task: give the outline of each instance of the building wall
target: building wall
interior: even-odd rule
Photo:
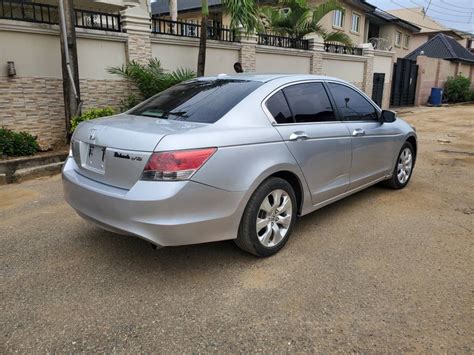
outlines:
[[[351,5],[349,1],[341,1],[341,5],[345,10],[343,24],[343,28],[335,27],[333,25],[333,17],[334,13],[332,12],[323,17],[320,23],[326,31],[341,31],[348,35],[352,40],[354,45],[365,43],[368,40],[365,38],[366,30],[365,28],[366,24],[366,17],[364,11],[363,11],[352,5]],[[352,14],[355,13],[360,15],[360,31],[357,33],[351,31],[352,19]],[[310,3],[317,5],[326,2],[323,0],[310,0]]]
[[[152,57],[159,59],[164,68],[168,70],[175,70],[179,68],[185,68],[196,72],[197,66],[199,40],[190,38],[178,38],[170,36],[153,36],[152,41]],[[240,46],[234,43],[227,43],[212,41],[207,42],[206,60],[205,75],[216,75],[222,73],[233,73],[233,64],[239,60],[239,54]]]
[[[390,42],[392,47],[392,51],[396,53],[394,59],[399,58],[403,58],[411,52],[410,47],[414,39],[414,37],[411,32],[406,30],[399,26],[394,24],[389,24],[382,26],[380,26],[380,30],[379,37],[384,38]],[[396,35],[397,31],[401,33],[401,41],[400,45],[396,46]],[[408,46],[405,45],[405,36],[409,36],[409,41]]]
[[[384,83],[384,87],[382,105],[382,109],[388,109],[390,104],[391,84],[393,72],[393,60],[395,60],[396,56],[393,52],[381,51],[375,51],[374,62],[374,66],[373,73],[381,73],[385,74]]]
[[[452,77],[458,75],[462,75],[471,79],[471,89],[474,89],[474,65],[456,63],[441,59],[431,58],[424,56],[417,56],[417,64],[419,65],[416,98],[416,105],[422,105],[427,103],[431,92],[431,88],[436,87],[443,88],[445,83],[449,77]]]
[[[261,73],[285,73],[308,74],[310,73],[310,56],[308,52],[291,49],[287,49],[283,50],[270,48],[258,45],[256,55],[256,72]]]
[[[61,58],[58,30],[57,26],[32,24],[23,22],[7,21],[0,20],[0,41],[2,45],[0,51],[0,126],[29,132],[37,136],[41,146],[46,149],[64,143],[65,134],[65,115],[63,103],[63,88]],[[113,33],[106,34],[77,29],[78,55],[81,97],[83,101],[83,108],[111,106],[118,111],[120,101],[133,91],[129,83],[107,73],[106,69],[110,66],[122,66],[125,62],[125,38],[123,34]],[[7,76],[7,61],[14,61],[17,74],[13,79]]]

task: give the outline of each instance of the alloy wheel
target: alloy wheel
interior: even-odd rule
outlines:
[[[261,244],[266,247],[273,247],[279,244],[286,236],[290,227],[292,219],[292,202],[290,197],[286,191],[279,189],[273,191],[265,197],[261,204],[257,214],[256,227],[257,236]]]
[[[404,184],[407,182],[410,176],[412,170],[413,164],[413,158],[412,153],[410,148],[405,148],[401,153],[398,160],[397,171],[397,176],[399,183]]]

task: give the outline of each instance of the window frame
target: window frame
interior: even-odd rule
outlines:
[[[334,10],[333,12],[332,23],[332,27],[335,28],[340,29],[344,29],[345,15],[343,11],[341,10]],[[335,25],[336,14],[339,13],[341,14],[340,19],[340,25],[336,24]]]
[[[410,48],[409,47],[411,36],[408,34],[404,34],[403,45],[404,48],[406,49]]]
[[[288,83],[284,84],[273,90],[263,99],[261,103],[261,107],[272,125],[275,126],[304,125],[327,124],[339,124],[343,122],[343,121],[336,106],[335,107],[335,102],[330,92],[325,80],[306,79],[308,80],[301,80]],[[269,98],[270,98],[280,90],[283,92],[283,89],[290,86],[301,84],[305,84],[306,83],[321,83],[327,95],[333,110],[335,118],[336,119],[332,121],[312,122],[298,122],[294,121],[294,116],[292,123],[278,123],[273,116],[267,107],[266,104]],[[284,93],[283,94],[289,109],[293,117],[293,113]]]
[[[372,106],[377,114],[378,118],[377,120],[373,119],[369,120],[345,120],[343,115],[339,109],[332,92],[328,85],[327,85],[327,90],[336,112],[341,122],[350,123],[355,123],[362,122],[367,123],[380,122],[382,109],[377,106],[377,105],[373,103],[372,99],[361,90],[356,87],[343,82],[332,80],[328,80],[324,82],[327,84],[331,83],[344,86],[358,93],[366,100],[368,104]]]
[[[359,35],[361,32],[361,21],[362,17],[361,14],[355,11],[352,11],[351,22],[351,27],[350,32]],[[357,30],[354,30],[354,17],[357,17],[358,19],[358,26]]]
[[[396,31],[395,36],[394,46],[400,48],[402,44],[402,40],[403,34],[401,31]],[[399,41],[397,41],[397,37],[398,37]],[[397,36],[398,34],[400,36]]]

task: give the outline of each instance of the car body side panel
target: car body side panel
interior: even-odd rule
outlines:
[[[352,137],[352,154],[351,179],[350,189],[355,188],[391,173],[392,167],[393,156],[397,154],[396,150],[397,144],[403,137],[402,133],[395,122],[391,123],[386,123],[362,121],[363,122],[347,122],[350,133],[357,129],[364,129],[365,135]]]
[[[349,177],[351,165],[351,140],[347,128],[344,123],[340,122],[326,123],[298,124],[277,125],[276,128],[284,139],[289,149],[297,161],[302,170],[307,182],[311,194],[312,202],[315,205],[327,199],[343,193],[348,190],[350,181]],[[293,141],[288,138],[295,132],[304,132],[308,139]]]

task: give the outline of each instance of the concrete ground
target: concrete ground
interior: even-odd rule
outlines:
[[[473,215],[474,211],[474,106],[458,106],[446,108],[423,109],[405,113],[406,119],[417,127],[420,138],[420,151],[413,179],[405,190],[395,191],[376,186],[300,219],[292,238],[279,254],[267,259],[258,259],[242,252],[229,242],[153,250],[148,244],[136,238],[119,236],[101,230],[82,221],[63,201],[60,176],[0,187],[0,352],[156,352],[163,353],[246,352],[425,352],[472,353],[474,349],[474,261]]]

